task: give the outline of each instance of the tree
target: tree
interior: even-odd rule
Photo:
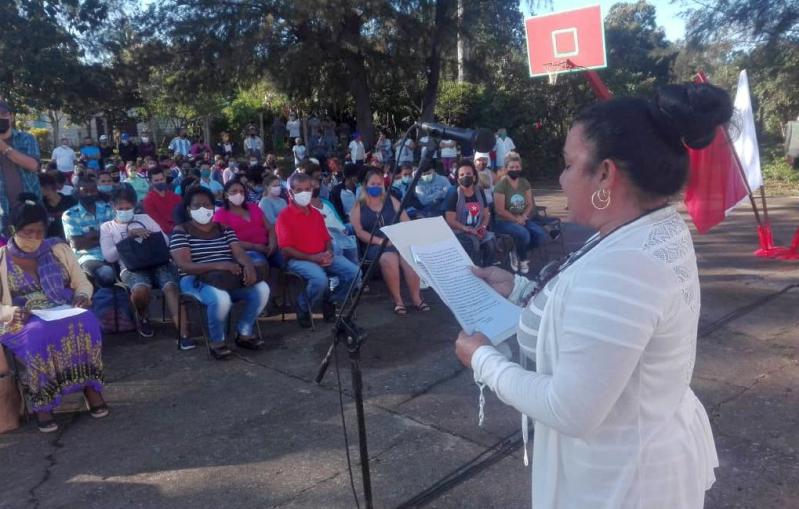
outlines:
[[[605,18],[605,30],[606,50],[608,54],[608,69],[599,72],[608,86],[616,95],[648,95],[654,92],[656,86],[670,82],[672,67],[679,50],[666,39],[664,31],[656,25],[656,10],[654,6],[641,0],[636,3],[620,3],[613,5]]]
[[[687,39],[691,45],[703,45],[713,42],[732,40],[738,44],[754,45],[758,46],[762,44],[773,45],[783,40],[796,41],[799,37],[799,4],[794,0],[715,0],[709,3],[701,4],[701,8],[688,10]]]

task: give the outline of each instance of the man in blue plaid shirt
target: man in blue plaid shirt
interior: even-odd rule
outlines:
[[[40,162],[40,151],[37,141],[32,135],[14,129],[15,113],[8,103],[0,100],[0,232],[7,236],[11,233],[7,229],[11,222],[9,216],[10,210],[17,204],[19,195],[24,192],[36,195],[41,202],[42,197],[38,177]]]
[[[100,235],[100,227],[103,223],[114,219],[115,214],[112,208],[107,202],[100,200],[96,182],[92,178],[84,177],[77,184],[78,204],[65,211],[62,216],[65,237],[72,247],[84,272],[90,275],[96,284],[102,287],[110,287],[114,285],[117,278],[116,269],[104,260],[99,241]]]

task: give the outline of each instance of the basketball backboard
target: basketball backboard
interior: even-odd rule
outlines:
[[[530,77],[550,76],[562,73],[605,68],[607,64],[604,33],[604,23],[600,6],[596,5],[577,9],[530,17],[525,20],[525,25]]]

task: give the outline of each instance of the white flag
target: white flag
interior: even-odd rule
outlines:
[[[734,149],[738,156],[745,173],[750,188],[752,192],[763,186],[763,181],[760,163],[760,159],[750,94],[749,84],[746,70],[741,70],[734,105],[737,112],[737,118],[740,123],[740,134],[733,142]]]

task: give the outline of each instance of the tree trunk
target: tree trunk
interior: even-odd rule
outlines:
[[[60,119],[55,111],[51,110],[48,110],[48,117],[50,121],[52,129],[53,147],[59,147],[60,128],[59,121]]]
[[[432,121],[434,117],[441,66],[441,50],[444,28],[451,5],[451,0],[437,0],[435,10],[435,19],[429,57],[427,58],[426,73],[427,83],[425,89],[422,102],[421,121]]]
[[[355,102],[356,112],[357,129],[367,150],[372,148],[374,141],[374,132],[370,93],[370,89],[367,79],[367,71],[364,63],[365,59],[360,50],[361,36],[361,17],[354,13],[346,17],[341,35],[344,64],[349,75],[350,91]]]
[[[466,81],[465,63],[467,50],[466,47],[466,41],[464,35],[464,0],[457,0],[458,3],[457,8],[457,69],[458,73],[457,80],[460,84]]]

